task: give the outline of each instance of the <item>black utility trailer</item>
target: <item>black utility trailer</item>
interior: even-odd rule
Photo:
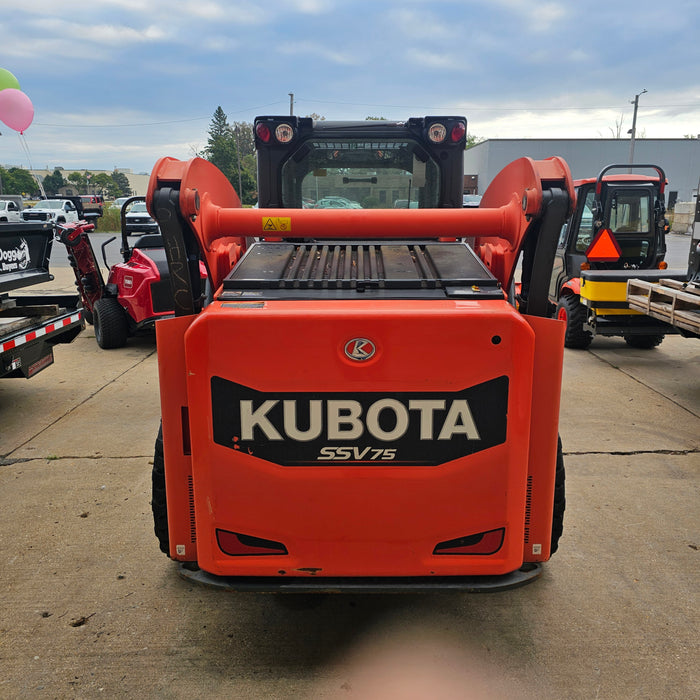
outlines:
[[[0,378],[13,377],[30,378],[54,362],[53,348],[56,344],[69,343],[80,333],[84,326],[77,294],[64,295],[48,294],[27,294],[20,290],[54,279],[49,270],[49,259],[54,235],[52,225],[37,222],[3,223],[0,227]]]

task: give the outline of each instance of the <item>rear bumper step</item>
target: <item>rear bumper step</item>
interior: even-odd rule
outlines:
[[[192,570],[185,564],[179,564],[179,575],[188,581],[209,587],[233,592],[281,593],[285,594],[306,593],[362,593],[431,593],[448,592],[481,593],[505,591],[525,585],[540,577],[542,573],[542,565],[537,563],[526,563],[520,569],[501,576],[449,576],[427,577],[343,577],[339,578],[323,577],[233,577],[217,576],[198,569]]]

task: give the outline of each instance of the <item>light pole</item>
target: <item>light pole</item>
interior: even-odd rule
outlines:
[[[290,116],[293,116],[294,95],[294,94],[295,93],[288,93],[288,94],[290,98]]]
[[[632,128],[628,132],[631,136],[630,144],[629,161],[630,166],[634,163],[634,156],[636,132],[636,125],[639,97],[648,91],[644,88],[641,93],[635,95],[634,100],[630,102],[635,105],[634,106]]]

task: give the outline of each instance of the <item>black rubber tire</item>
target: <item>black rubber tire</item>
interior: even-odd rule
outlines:
[[[624,337],[626,343],[631,347],[639,349],[651,349],[660,345],[664,339],[664,335],[656,334],[651,334],[649,335],[630,335]]]
[[[557,551],[559,540],[563,531],[563,523],[566,504],[565,491],[565,468],[563,458],[563,453],[561,440],[559,437],[558,441],[557,456],[555,474],[555,483],[553,513],[551,540],[551,555]]]
[[[556,308],[555,317],[566,322],[565,343],[565,347],[573,349],[586,349],[590,346],[593,337],[592,333],[583,329],[586,313],[586,309],[580,302],[578,296],[570,294],[560,297],[559,302]]]
[[[161,423],[155,443],[154,458],[152,472],[152,498],[151,502],[154,524],[154,531],[157,538],[162,552],[169,555],[169,540],[164,461],[163,440]]]
[[[93,314],[90,310],[85,307],[81,307],[81,313],[86,322],[90,325],[94,325],[94,318]]]
[[[123,347],[127,343],[128,333],[128,324],[126,314],[124,310],[115,298],[109,297],[97,300],[93,308],[93,322],[96,340],[101,349],[111,349]]]

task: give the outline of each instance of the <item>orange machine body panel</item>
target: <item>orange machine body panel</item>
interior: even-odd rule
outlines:
[[[200,158],[185,164],[165,157],[154,167],[147,200],[163,231],[177,306],[174,317],[157,322],[167,534],[156,532],[162,547],[178,562],[190,562],[211,578],[281,590],[285,580],[328,580],[329,590],[341,582],[434,580],[439,587],[470,578],[504,578],[550,558],[555,517],[559,531],[563,514],[558,466],[558,422],[565,323],[545,317],[546,284],[560,229],[574,205],[573,185],[568,167],[561,159],[515,161],[494,180],[478,209],[358,210],[244,209],[221,173]],[[513,281],[519,257],[531,273],[526,305],[513,300]],[[198,259],[205,264],[213,294],[205,299],[193,283]]]
[[[209,573],[230,576],[397,576],[496,575],[513,571],[526,562],[549,557],[559,383],[543,381],[533,389],[533,380],[561,366],[549,351],[561,341],[561,323],[540,318],[534,328],[505,301],[322,301],[214,302],[194,319],[158,322],[159,346],[169,348],[160,358],[172,558],[195,561]],[[288,553],[239,556],[225,555],[216,539],[219,530],[282,543]],[[503,529],[502,544],[488,554],[434,554],[437,544]],[[343,350],[352,338],[369,338],[377,351],[368,361],[352,361]],[[361,413],[339,424],[351,438],[339,437],[337,402],[361,403]],[[247,413],[258,421],[246,440],[235,417],[241,401],[250,401]],[[537,482],[538,511],[525,523],[533,477]],[[183,414],[189,418],[189,437],[183,436]],[[264,401],[277,402],[266,412]],[[296,462],[301,445],[306,456]],[[316,413],[312,420],[310,405],[314,400]],[[434,408],[442,396],[444,409]],[[529,545],[524,553],[525,528]]]

